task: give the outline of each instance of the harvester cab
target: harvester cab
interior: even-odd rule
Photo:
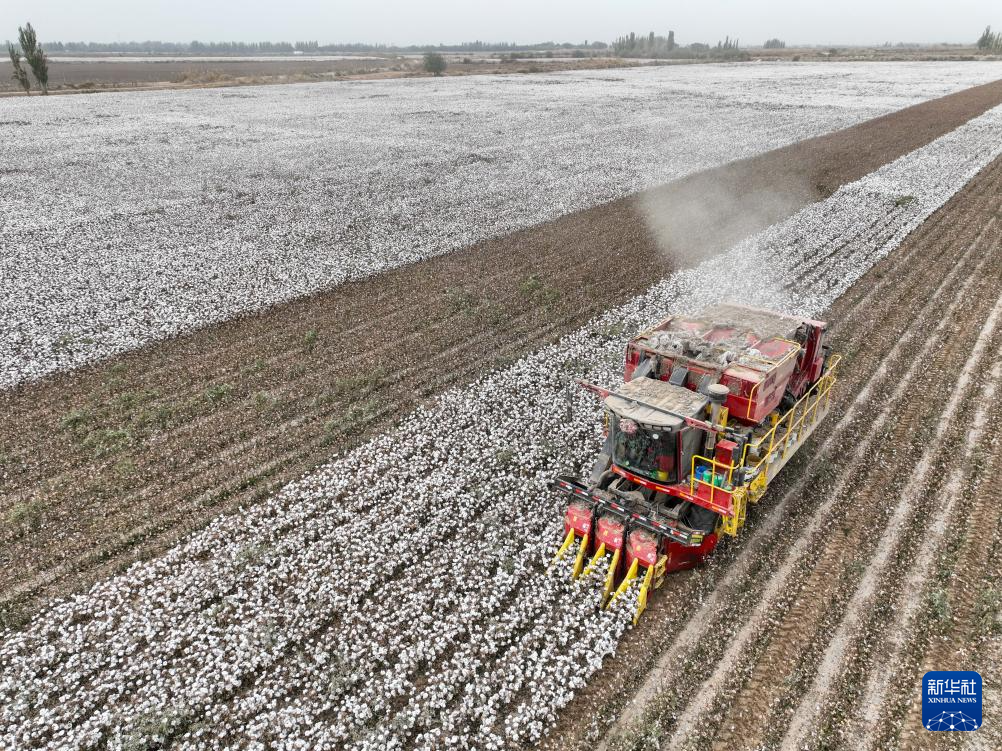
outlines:
[[[760,499],[769,482],[826,416],[837,360],[823,343],[825,323],[723,304],[706,310],[697,317],[672,317],[635,337],[626,348],[625,381],[613,391],[582,383],[605,400],[605,440],[587,482],[561,475],[551,485],[571,497],[564,518],[564,540],[553,561],[574,553],[573,578],[603,573],[602,604],[607,606],[639,581],[635,621],[645,608],[650,590],[661,587],[667,573],[696,566],[713,551],[721,535],[736,535],[744,523],[746,504]]]

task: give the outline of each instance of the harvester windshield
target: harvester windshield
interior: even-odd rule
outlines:
[[[636,474],[661,482],[680,482],[679,461],[686,461],[699,439],[695,434],[691,440],[683,440],[682,452],[679,448],[679,437],[696,432],[686,428],[685,418],[700,416],[707,403],[705,396],[660,380],[640,378],[623,384],[618,391],[606,398],[606,406],[609,410],[614,464]]]
[[[677,456],[676,443],[676,434],[668,428],[655,428],[640,425],[630,418],[612,414],[613,444],[613,460],[616,465],[648,478],[662,482],[677,482],[676,460]]]

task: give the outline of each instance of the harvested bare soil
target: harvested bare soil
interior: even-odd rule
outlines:
[[[545,745],[552,749],[741,748],[933,748],[947,739],[921,729],[920,684],[925,669],[978,669],[998,647],[1002,625],[998,577],[1000,508],[989,478],[1002,461],[1002,448],[994,435],[1002,404],[986,390],[997,376],[1002,340],[1002,214],[1002,159],[996,160],[836,302],[824,317],[833,323],[833,345],[845,355],[831,417],[750,514],[745,536],[725,547],[706,568],[673,578],[595,681],[575,697]],[[1002,739],[987,723],[978,741],[997,748]],[[888,683],[867,700],[868,684]],[[986,686],[998,681],[986,672]]]
[[[49,92],[61,94],[227,86],[426,76],[420,56],[406,56],[333,58],[326,60],[291,57],[276,57],[272,59],[157,59],[91,60],[50,58]],[[637,66],[639,62],[614,58],[544,58],[527,60],[513,59],[473,59],[449,56],[447,75],[519,74],[579,70],[594,70]],[[0,61],[0,95],[23,95],[15,79],[9,62]]]
[[[215,80],[222,81],[265,79],[283,76],[299,80],[330,78],[337,74],[343,75],[389,69],[399,64],[394,58],[353,58],[322,60],[300,59],[293,57],[278,57],[271,59],[243,60],[239,59],[181,60],[174,58],[163,60],[151,59],[142,61],[130,60],[65,60],[53,56],[50,60],[50,90],[107,88],[126,89],[161,83],[166,84]],[[0,91],[17,91],[17,83],[12,79],[10,63],[5,61],[0,64]]]
[[[572,331],[594,315],[639,293],[670,271],[725,248],[903,154],[921,146],[1002,101],[1002,81],[927,102],[852,128],[692,176],[639,196],[569,215],[556,221],[354,283],[0,394],[0,515],[0,615],[7,624],[19,623],[49,597],[74,592],[142,557],[153,555],[216,515],[251,504],[335,454],[382,430],[427,398]],[[644,217],[670,217],[656,228],[669,247],[663,251]],[[651,621],[668,618],[664,597]]]

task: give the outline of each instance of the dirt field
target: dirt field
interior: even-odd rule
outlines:
[[[749,517],[749,533],[705,568],[674,579],[593,683],[573,699],[547,748],[611,748],[918,748],[959,747],[961,740],[921,731],[919,689],[922,673],[932,669],[982,669],[988,695],[998,696],[997,674],[988,669],[1002,630],[999,605],[1000,508],[990,480],[1002,461],[1002,451],[992,428],[1002,416],[999,388],[1002,311],[998,282],[1002,275],[1002,160],[997,160],[828,310],[835,347],[845,355],[836,405],[827,428],[796,459]],[[976,741],[985,749],[1002,745],[998,728],[985,725]]]
[[[242,59],[187,60],[175,58],[138,60],[131,58],[116,60],[99,56],[92,61],[82,57],[50,57],[50,91],[54,93],[81,93],[114,90],[136,90],[286,83],[328,80],[391,78],[424,75],[420,55],[402,55],[343,57],[333,56],[329,60],[289,57]],[[713,59],[644,60],[610,57],[571,58],[565,53],[548,58],[537,52],[533,57],[506,59],[500,54],[470,55],[449,53],[447,76],[507,73],[526,73],[630,67],[643,64],[680,65],[716,63]],[[753,60],[805,62],[965,61],[998,59],[998,56],[983,55],[976,47],[939,46],[924,48],[790,48],[778,50],[749,49],[749,54]],[[0,59],[0,95],[20,94],[8,61]]]
[[[164,88],[197,88],[209,86],[244,85],[355,79],[388,78],[429,75],[423,72],[420,56],[402,56],[345,58],[324,60],[287,57],[248,60],[240,59],[185,60],[181,59],[117,60],[75,58],[67,61],[57,57],[50,58],[50,91],[54,93],[90,92],[112,90],[140,90]],[[635,66],[637,61],[606,58],[506,60],[472,58],[449,55],[447,75],[464,75],[598,69]],[[12,77],[10,62],[3,60],[0,64],[0,95],[21,93]]]
[[[1002,83],[976,88],[681,181],[642,199],[672,216],[722,182],[743,186],[745,191],[714,202],[714,211],[691,223],[671,227],[678,246],[670,260],[660,256],[634,200],[616,202],[316,296],[2,394],[0,406],[7,418],[0,429],[0,472],[3,515],[0,596],[5,622],[17,624],[49,596],[75,591],[139,558],[152,555],[215,515],[255,502],[338,451],[380,431],[427,397],[554,339],[601,311],[638,293],[673,267],[717,251],[951,129],[1002,100]],[[609,274],[610,268],[631,268],[631,274]]]
[[[266,80],[278,77],[288,77],[294,80],[312,80],[384,70],[400,64],[394,59],[361,59],[301,60],[290,57],[260,61],[233,60],[191,61],[173,59],[161,61],[154,59],[139,62],[106,60],[68,62],[54,56],[50,61],[50,90],[57,91],[65,89],[137,88],[157,84],[202,83]],[[9,60],[0,63],[0,91],[17,91],[17,84],[11,78]]]

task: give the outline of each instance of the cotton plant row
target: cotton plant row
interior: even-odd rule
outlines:
[[[0,650],[0,748],[121,748],[171,739],[176,748],[513,748],[539,739],[571,696],[593,676],[629,624],[631,598],[607,612],[596,608],[599,575],[579,584],[568,581],[566,564],[547,574],[545,565],[560,537],[560,502],[545,486],[553,473],[583,470],[599,444],[597,403],[570,383],[578,375],[611,386],[620,378],[623,339],[664,314],[694,311],[723,297],[800,314],[817,314],[1002,150],[1002,111],[995,110],[854,184],[700,267],[672,275],[643,295],[546,348],[418,410],[399,427],[326,466],[237,517],[224,517],[162,557],[95,586],[89,593],[55,604],[19,633],[5,633]]]
[[[957,89],[1002,77],[1002,63],[927,64],[691,66],[504,77],[500,76],[301,85],[0,101],[0,117],[9,133],[0,164],[0,388],[404,264],[498,236],[704,169],[849,125]]]

